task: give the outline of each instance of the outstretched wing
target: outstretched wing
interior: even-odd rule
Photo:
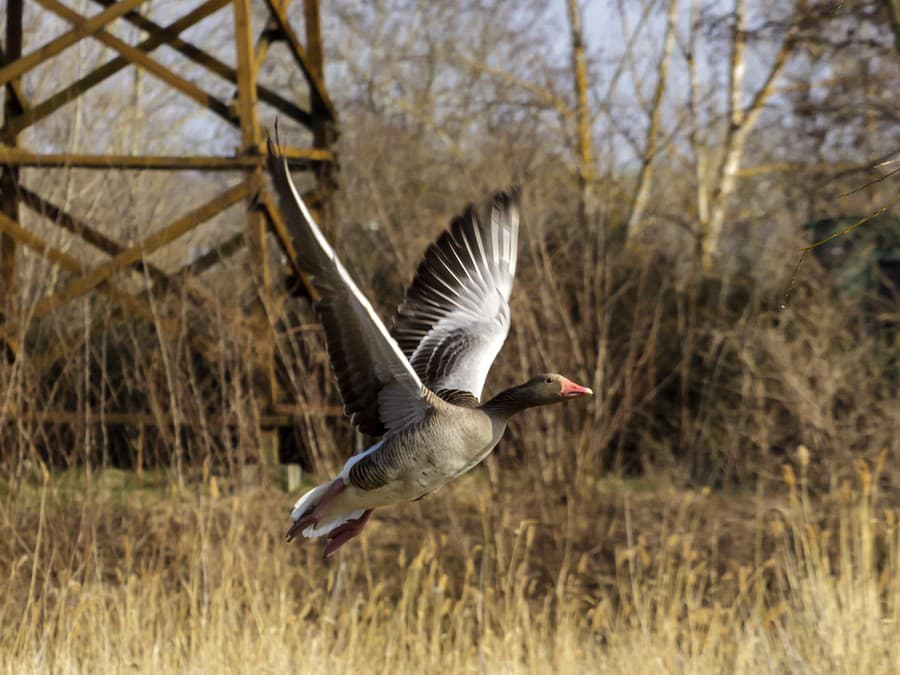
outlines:
[[[429,407],[421,380],[366,298],[360,291],[334,253],[298,193],[289,174],[286,162],[270,138],[268,145],[268,168],[278,200],[280,212],[292,236],[299,267],[310,276],[320,296],[316,308],[324,328],[330,360],[337,379],[346,414],[351,415],[352,421],[363,433],[377,436],[398,429],[423,418]]]
[[[425,253],[403,302],[398,309],[391,332],[418,375],[428,388],[449,400],[479,400],[487,374],[508,333],[510,321],[508,300],[512,289],[516,267],[519,218],[519,191],[515,189],[494,195],[487,221],[482,222],[472,207],[452,221],[451,225]]]

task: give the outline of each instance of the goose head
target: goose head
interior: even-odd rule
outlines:
[[[578,384],[558,373],[545,373],[536,376],[518,388],[522,397],[530,401],[532,405],[545,405],[560,402],[566,399],[593,396],[593,391],[589,388]]]
[[[507,417],[527,408],[546,405],[561,402],[568,399],[592,396],[593,392],[590,388],[579,385],[558,373],[545,373],[536,376],[523,384],[507,389],[496,396],[483,406],[489,413],[502,417]]]

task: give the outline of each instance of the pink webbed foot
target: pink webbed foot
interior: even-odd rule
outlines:
[[[359,535],[371,516],[372,509],[368,509],[357,519],[344,524],[329,533],[329,540],[324,552],[324,558],[330,557],[347,542]]]
[[[315,519],[312,514],[308,514],[294,521],[292,525],[286,534],[286,541],[290,542],[305,529],[311,525],[315,525]]]

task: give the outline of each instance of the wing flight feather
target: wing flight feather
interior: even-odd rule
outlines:
[[[315,305],[325,331],[327,347],[344,405],[345,412],[363,433],[378,436],[396,430],[423,418],[429,407],[426,392],[420,378],[365,296],[360,291],[329,245],[297,191],[290,176],[286,161],[270,138],[268,145],[268,168],[283,219],[292,236],[299,267],[310,276],[321,298]]]
[[[487,221],[482,221],[472,206],[453,220],[450,226],[426,252],[403,302],[397,310],[391,332],[423,383],[434,392],[458,398],[458,392],[467,392],[477,401],[480,397],[487,374],[508,333],[510,320],[508,303],[516,270],[519,217],[519,191],[515,190],[494,195]]]

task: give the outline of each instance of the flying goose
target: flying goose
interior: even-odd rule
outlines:
[[[481,395],[486,376],[507,335],[510,323],[509,298],[516,268],[519,215],[519,191],[495,194],[486,220],[482,220],[471,206],[429,247],[398,310],[390,333],[335,255],[294,186],[284,158],[270,138],[268,146],[268,168],[283,219],[293,238],[299,268],[309,275],[320,297],[315,306],[324,327],[328,352],[347,416],[360,432],[381,438],[376,444],[348,459],[338,476],[306,492],[294,505],[287,541],[302,533],[306,538],[327,537],[326,558],[362,531],[374,508],[422,498],[480,463],[500,440],[512,415],[527,408],[592,395],[592,390],[555,373],[541,374],[482,403]]]

